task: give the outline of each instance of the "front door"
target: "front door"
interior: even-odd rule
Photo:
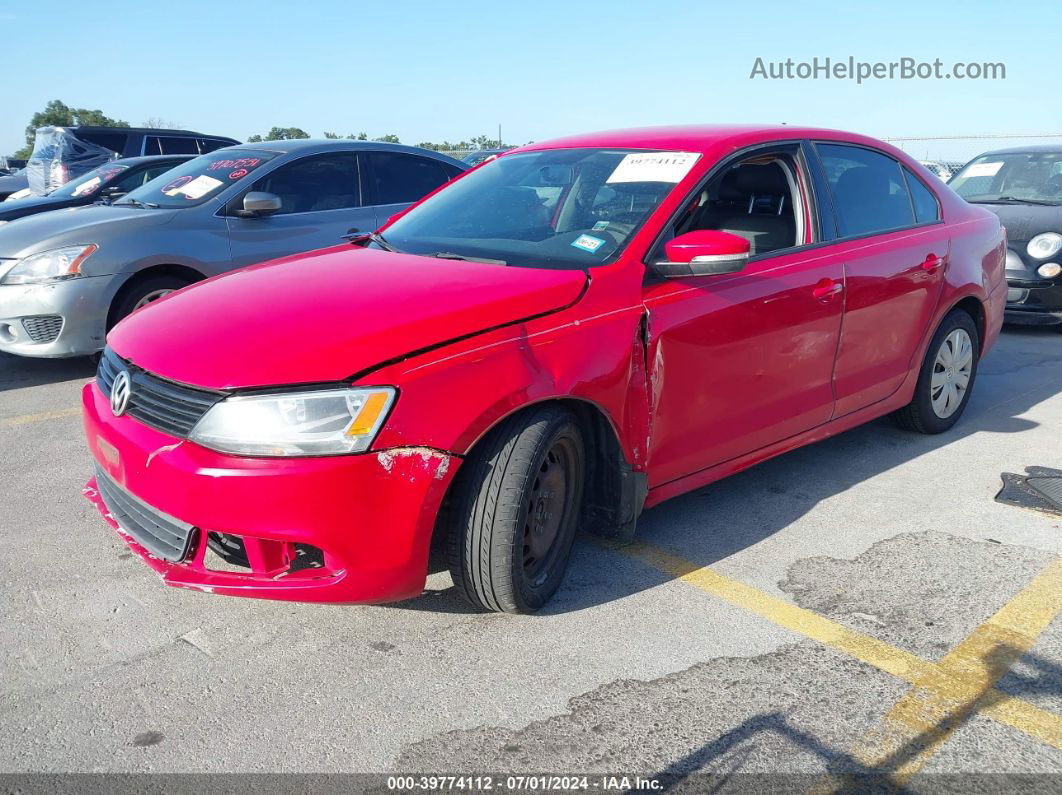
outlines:
[[[644,302],[648,315],[649,370],[652,383],[652,420],[649,444],[649,484],[651,488],[748,453],[828,421],[833,414],[832,374],[840,331],[844,294],[843,266],[830,247],[807,248],[812,233],[805,167],[792,149],[766,157],[762,154],[728,167],[705,186],[687,217],[676,222],[675,235],[695,229],[720,229],[749,238],[753,257],[745,269],[736,274],[668,279],[644,287]]]
[[[239,267],[289,255],[343,243],[343,235],[374,231],[378,224],[372,206],[363,206],[360,173],[360,154],[353,152],[333,152],[307,156],[281,166],[256,181],[248,190],[270,192],[280,197],[282,204],[280,211],[264,217],[243,218],[231,214],[226,217],[230,237],[233,267]],[[239,206],[242,195],[231,204]]]

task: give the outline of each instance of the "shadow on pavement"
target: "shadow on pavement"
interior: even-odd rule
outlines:
[[[1015,434],[1038,427],[1036,423],[1021,416],[1032,408],[1062,392],[1062,337],[1050,329],[1008,329],[980,366],[973,395],[963,417],[952,430],[932,437],[901,430],[885,417],[832,438],[777,457],[718,482],[670,500],[641,514],[636,540],[664,546],[701,567],[711,565],[782,530],[830,498],[866,480],[977,433]],[[670,578],[635,562],[622,562],[583,539],[577,542],[564,584],[540,615],[550,615],[586,609],[655,587]],[[442,599],[433,592],[394,606],[444,612],[472,611],[459,597]],[[445,571],[445,563],[435,558],[430,571]],[[985,467],[999,467],[995,462],[985,461]]]
[[[87,379],[94,376],[97,364],[89,357],[79,357],[64,359],[41,359],[16,356],[0,352],[0,392],[73,380]]]

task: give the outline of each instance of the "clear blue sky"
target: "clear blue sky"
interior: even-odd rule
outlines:
[[[505,140],[520,143],[588,130],[655,124],[738,121],[802,123],[851,129],[877,136],[1027,133],[1062,133],[1057,34],[1062,24],[1062,3],[1052,0],[1014,2],[905,0],[863,6],[829,1],[717,3],[663,1],[646,5],[602,0],[577,0],[466,4],[392,0],[367,3],[305,0],[301,3],[177,1],[139,4],[55,0],[45,5],[0,0],[3,60],[0,64],[0,153],[17,149],[30,115],[54,98],[136,123],[158,116],[191,129],[243,138],[275,126],[300,126],[316,137],[324,131],[395,133],[406,143],[495,135],[500,122]],[[907,56],[921,60],[1005,62],[1006,81],[896,80],[863,84],[834,80],[750,81],[753,61],[849,57],[867,61],[891,61]],[[907,147],[918,155],[944,156],[928,144]]]

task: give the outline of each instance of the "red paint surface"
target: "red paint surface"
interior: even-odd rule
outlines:
[[[221,593],[325,601],[379,601],[415,595],[422,587],[434,517],[462,456],[498,421],[532,403],[563,398],[591,405],[608,420],[631,467],[649,477],[647,506],[889,412],[909,401],[928,340],[944,315],[963,299],[975,299],[983,310],[983,350],[998,336],[1005,298],[1003,237],[996,216],[962,201],[899,150],[860,135],[786,127],[663,128],[587,135],[524,148],[607,146],[701,152],[698,164],[635,235],[619,261],[584,272],[537,270],[421,258],[342,246],[236,272],[174,294],[119,324],[108,340],[118,354],[163,377],[197,386],[229,389],[341,380],[359,373],[355,383],[395,385],[400,395],[370,454],[334,458],[270,460],[223,456],[144,427],[129,417],[114,418],[94,384],[85,388],[86,432],[96,460],[125,488],[162,511],[206,529],[280,541],[304,541],[326,549],[328,577],[295,582],[237,581],[201,569],[199,557],[178,565],[148,560],[171,585],[207,586]],[[892,154],[936,190],[943,209],[944,223],[803,249],[755,260],[738,274],[646,281],[645,257],[666,222],[720,159],[753,144],[804,138],[859,143]],[[412,455],[408,448],[432,448],[441,457]]]

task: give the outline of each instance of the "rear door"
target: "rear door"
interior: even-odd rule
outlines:
[[[844,318],[834,378],[837,417],[885,399],[898,389],[909,370],[940,296],[950,243],[936,196],[919,178],[887,154],[861,146],[819,141],[815,146],[832,197],[838,230],[838,241],[832,248],[844,263],[846,284]]]
[[[352,151],[339,151],[305,156],[285,163],[257,180],[229,204],[229,208],[241,206],[243,195],[250,191],[263,191],[280,196],[282,207],[279,212],[264,217],[242,218],[229,213],[227,219],[234,268],[341,243],[344,235],[373,231],[377,225],[373,208],[363,205],[360,173],[362,156]]]
[[[369,200],[375,205],[377,226],[382,225],[392,216],[437,188],[461,172],[456,168],[431,158],[399,152],[366,152]]]

